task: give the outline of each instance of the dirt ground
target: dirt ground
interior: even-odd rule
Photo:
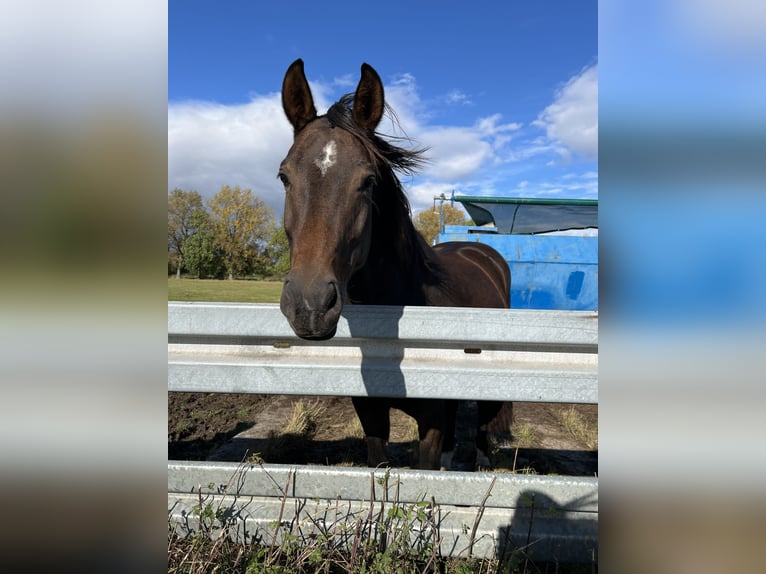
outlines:
[[[350,398],[341,397],[311,397],[169,392],[168,397],[168,459],[173,460],[213,460],[239,462],[254,454],[266,462],[277,463],[365,466],[366,457],[364,440],[351,430],[356,418]],[[549,474],[593,476],[598,474],[597,429],[598,405],[575,405],[532,403],[513,403],[510,429],[506,421],[496,425],[491,437],[493,447],[490,457],[494,470]],[[392,465],[399,467],[413,467],[417,458],[413,436],[414,422],[404,413],[393,410],[389,453]],[[298,401],[318,407],[322,411],[321,420],[309,437],[303,436],[285,440],[275,439],[285,428]],[[475,403],[461,403],[458,423],[456,457],[460,469],[460,454],[472,453],[470,421],[475,414]],[[567,415],[588,432],[589,437],[565,424]]]

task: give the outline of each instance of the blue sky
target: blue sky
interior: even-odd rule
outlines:
[[[169,188],[180,187],[210,196],[224,184],[249,187],[281,214],[283,192],[276,178],[277,167],[291,145],[292,132],[281,110],[279,92],[285,71],[292,61],[302,57],[320,114],[341,95],[355,89],[362,61],[371,64],[383,79],[387,99],[398,115],[401,131],[385,119],[378,128],[384,134],[410,136],[418,146],[429,146],[430,163],[419,175],[403,180],[415,212],[430,206],[435,195],[448,194],[590,198],[597,197],[598,93],[597,2],[426,2],[393,0],[385,3],[212,2],[169,0],[168,118]]]

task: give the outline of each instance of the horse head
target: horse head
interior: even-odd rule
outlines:
[[[373,134],[384,112],[384,95],[382,82],[373,68],[365,63],[361,68],[361,78],[355,92],[348,125],[342,125],[343,113],[334,118],[331,108],[327,115],[318,116],[305,74],[302,60],[298,59],[287,69],[282,88],[283,110],[294,129],[294,143],[280,166],[279,175],[285,190],[284,224],[290,247],[290,270],[285,280],[280,307],[297,336],[308,339],[328,339],[335,334],[350,277],[365,264],[369,250],[372,195],[379,176],[374,155],[359,134]]]

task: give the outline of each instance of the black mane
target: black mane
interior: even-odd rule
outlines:
[[[408,262],[413,270],[422,267],[436,278],[441,278],[441,272],[434,253],[412,223],[410,204],[396,172],[408,175],[416,173],[427,161],[425,154],[428,148],[407,149],[394,144],[392,141],[411,141],[407,138],[397,138],[361,129],[353,120],[352,112],[353,94],[346,94],[330,107],[325,116],[331,126],[342,129],[352,134],[362,143],[369,154],[375,166],[379,180],[373,196],[373,201],[376,214],[382,223],[378,228],[394,235],[381,238],[382,248],[393,249],[400,262]],[[396,114],[390,106],[386,103],[386,112],[394,123],[398,125]]]
[[[369,132],[358,127],[352,116],[352,110],[353,94],[346,94],[328,109],[326,117],[332,126],[341,128],[355,136],[365,147],[370,154],[381,176],[386,176],[385,171],[391,171],[391,179],[394,184],[400,200],[406,207],[407,213],[410,213],[409,202],[398,178],[395,172],[400,172],[406,175],[411,175],[417,172],[427,161],[425,154],[428,148],[406,149],[393,144],[390,140],[407,140],[407,138],[384,137],[376,132]],[[386,103],[386,110],[394,122],[398,125],[395,113]]]

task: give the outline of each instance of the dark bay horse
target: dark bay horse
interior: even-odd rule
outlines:
[[[382,81],[372,66],[361,64],[361,77],[355,93],[344,96],[323,115],[318,116],[300,58],[287,69],[282,88],[282,104],[287,117],[294,129],[294,142],[278,172],[285,189],[284,227],[289,241],[291,267],[284,284],[280,307],[297,336],[318,341],[333,337],[344,304],[488,307],[509,308],[510,272],[507,263],[495,250],[481,243],[453,242],[430,247],[412,224],[408,201],[396,173],[412,173],[423,163],[423,150],[405,150],[375,132],[386,108]],[[364,398],[354,397],[353,403],[366,435],[369,465],[374,467],[387,462],[386,446],[389,435],[389,408],[398,408],[417,420],[420,441],[419,467],[438,470],[444,450],[446,467],[453,447],[457,401],[437,400]],[[488,465],[486,426],[498,412],[502,403],[479,402],[477,448],[478,464]]]

